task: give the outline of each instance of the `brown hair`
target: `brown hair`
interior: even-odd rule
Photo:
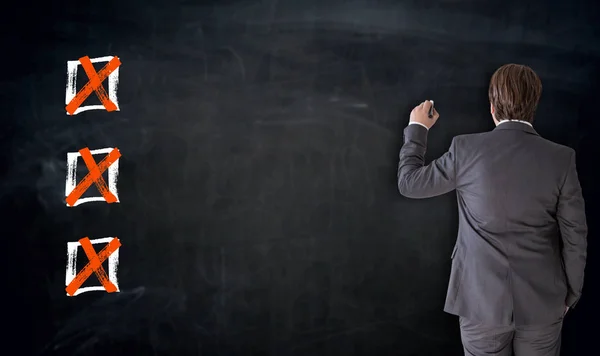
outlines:
[[[489,99],[494,108],[496,120],[500,121],[505,120],[520,120],[533,122],[534,116],[542,91],[542,86],[541,81],[537,75],[531,68],[524,65],[514,64],[506,64],[496,70],[491,79],[488,92]]]

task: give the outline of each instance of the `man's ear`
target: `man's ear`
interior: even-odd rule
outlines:
[[[496,126],[500,123],[496,120],[495,114],[495,110],[494,107],[490,102],[490,112],[494,122]]]

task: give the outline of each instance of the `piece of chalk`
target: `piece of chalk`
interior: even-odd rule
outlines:
[[[430,119],[433,118],[434,102],[433,100],[430,100],[431,104],[431,106],[428,113],[428,116]]]

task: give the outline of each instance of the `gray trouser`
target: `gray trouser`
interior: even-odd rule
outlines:
[[[531,326],[494,326],[484,325],[472,322],[460,316],[459,318],[462,342],[464,348],[465,356],[513,356],[560,356],[561,334],[563,319],[561,318],[555,322],[550,324]]]

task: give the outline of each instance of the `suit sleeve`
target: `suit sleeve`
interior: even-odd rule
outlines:
[[[404,130],[404,143],[400,151],[397,175],[398,190],[403,196],[416,199],[427,198],[444,194],[453,190],[456,188],[455,160],[455,142],[456,138],[454,138],[448,151],[443,155],[426,166],[424,158],[426,151],[428,130],[418,125],[408,125]]]
[[[573,308],[580,298],[582,291],[587,253],[587,227],[584,201],[576,169],[575,151],[572,152],[567,173],[559,195],[557,213],[557,218],[560,229],[563,246],[562,255],[568,288],[568,292],[566,302],[567,306]]]

